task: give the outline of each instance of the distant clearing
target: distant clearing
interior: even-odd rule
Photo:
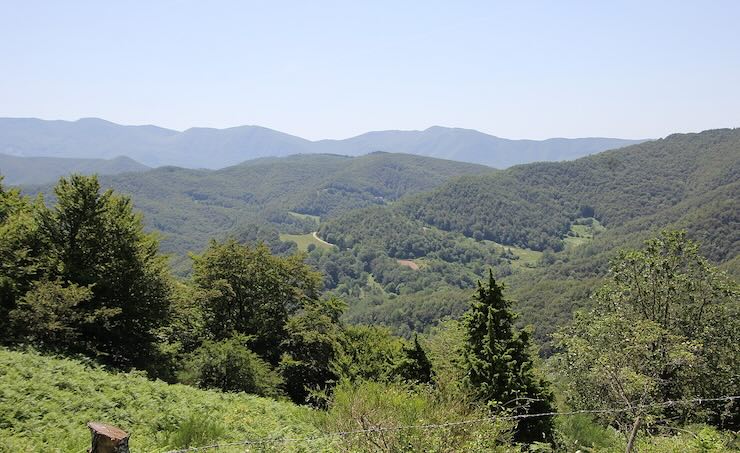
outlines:
[[[314,244],[318,248],[330,249],[335,246],[317,237],[316,232],[310,233],[301,235],[285,234],[280,234],[280,241],[292,241],[296,243],[299,250],[306,251],[310,244]]]
[[[543,252],[533,250],[514,246],[501,244],[490,240],[484,240],[484,242],[493,244],[499,247],[505,251],[508,250],[518,258],[510,261],[514,268],[533,268],[537,266],[542,256]]]
[[[418,271],[419,269],[419,265],[413,261],[411,260],[400,260],[400,259],[396,261],[399,265],[408,267],[413,270]]]
[[[572,248],[591,242],[595,236],[607,230],[599,221],[594,218],[578,218],[571,226],[568,236],[563,239],[567,247]]]

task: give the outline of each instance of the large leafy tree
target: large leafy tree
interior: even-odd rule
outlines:
[[[515,316],[510,307],[510,302],[505,299],[502,292],[502,286],[497,284],[491,271],[487,285],[479,284],[478,291],[463,321],[466,333],[463,361],[466,372],[465,382],[478,400],[487,403],[491,410],[510,410],[516,415],[528,413],[543,413],[552,411],[551,403],[552,397],[545,382],[536,376],[533,369],[533,361],[529,354],[530,342],[528,332],[516,330],[514,326]],[[515,439],[522,442],[552,441],[552,421],[550,417],[524,418],[516,428]]]
[[[631,407],[631,411],[608,419],[630,430],[637,420],[666,422],[674,416],[685,420],[697,417],[737,429],[739,419],[737,407],[723,403],[715,405],[706,404],[701,407],[674,405],[645,408],[645,406],[672,400],[736,395],[740,385],[737,365],[740,361],[740,318],[738,285],[708,263],[698,252],[697,244],[687,239],[685,232],[671,231],[647,241],[644,249],[622,251],[612,263],[609,280],[594,296],[595,305],[592,310],[578,313],[573,323],[558,334],[558,345],[562,352],[556,358],[556,363],[565,380],[569,401],[576,407]]]
[[[36,217],[36,213],[42,204],[40,199],[35,202],[31,202],[26,198],[21,196],[18,189],[6,189],[2,183],[2,176],[0,176],[0,333],[0,342],[8,342],[18,337],[19,333],[9,323],[9,314],[16,306],[19,299],[30,289],[33,282],[46,273],[50,265],[45,254],[46,247],[39,233],[38,223]]]
[[[309,303],[318,300],[320,289],[320,275],[305,264],[302,255],[284,257],[274,256],[264,244],[252,247],[231,240],[222,242],[212,241],[208,249],[201,256],[194,256],[194,268],[193,281],[200,292],[200,305],[203,315],[206,334],[216,340],[222,340],[237,334],[252,336],[251,349],[273,365],[277,365],[281,355],[281,344],[287,337],[286,325],[289,318]]]
[[[280,362],[279,369],[285,381],[285,386],[288,394],[296,403],[323,403],[319,400],[311,401],[312,391],[327,391],[335,384],[339,377],[333,368],[333,363],[338,353],[343,332],[339,319],[345,307],[344,302],[334,298],[310,304],[299,313],[291,317],[286,325],[287,337],[281,345],[284,352]]]
[[[14,249],[15,262],[24,262],[35,280],[50,282],[36,284],[12,312],[20,330],[31,328],[35,339],[50,339],[59,337],[52,330],[44,334],[43,329],[63,325],[63,339],[73,339],[65,348],[92,355],[107,363],[122,367],[147,367],[155,350],[155,329],[167,322],[171,286],[165,258],[158,254],[158,242],[155,237],[144,232],[141,216],[134,213],[130,199],[108,191],[102,192],[97,177],[75,175],[60,180],[55,188],[56,206],[47,209],[41,202],[33,206],[33,217],[20,213],[13,224],[6,222],[5,226],[12,230],[3,242],[2,250]],[[22,287],[25,279],[15,276],[15,287]],[[60,344],[52,342],[48,346],[58,349]]]

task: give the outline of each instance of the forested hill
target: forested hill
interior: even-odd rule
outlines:
[[[323,223],[318,235],[361,258],[369,254],[365,249],[380,250],[392,259],[383,267],[380,259],[369,263],[373,281],[394,294],[369,298],[366,292],[342,290],[349,294],[359,294],[347,315],[352,321],[385,324],[405,333],[426,328],[444,315],[456,316],[465,306],[453,291],[435,287],[436,292],[422,292],[444,282],[448,275],[457,276],[448,285],[462,287],[489,265],[506,284],[524,324],[534,324],[537,339],[544,344],[557,327],[566,324],[576,309],[588,304],[592,292],[600,284],[618,250],[641,247],[643,241],[666,229],[683,229],[701,245],[701,253],[736,277],[740,275],[740,129],[727,129],[680,135],[570,162],[524,165],[493,173],[459,177],[430,192],[412,196],[388,207],[349,212]],[[393,263],[397,260],[411,260],[421,268],[414,272]],[[483,264],[478,249],[483,250],[489,261]]]
[[[414,154],[476,163],[501,168],[528,162],[572,159],[586,155],[639,142],[635,140],[593,137],[585,138],[556,138],[545,140],[512,140],[493,136],[475,130],[434,126],[422,131],[376,131],[345,139],[312,141],[259,126],[242,126],[223,129],[205,128],[191,128],[182,132],[154,126],[126,126],[95,118],[86,118],[75,121],[49,121],[32,118],[0,118],[0,152],[16,155],[86,158],[110,158],[121,155],[127,155],[150,166],[174,165],[189,168],[203,168],[218,169],[251,159],[268,156],[284,156],[302,153],[329,153],[357,156],[376,151]]]
[[[163,167],[146,172],[102,177],[102,185],[132,196],[135,206],[143,212],[149,227],[163,233],[162,247],[165,251],[182,255],[187,251],[200,250],[210,238],[239,232],[257,225],[268,224],[285,232],[305,233],[316,230],[317,226],[314,216],[326,217],[356,208],[386,204],[403,196],[433,189],[453,177],[468,174],[478,174],[496,171],[488,167],[419,156],[384,153],[373,153],[358,157],[330,155],[298,155],[282,158],[262,158],[216,171]],[[28,192],[51,192],[50,187],[29,188]]]
[[[86,159],[43,157],[23,157],[0,154],[0,172],[5,178],[4,183],[12,185],[37,184],[55,182],[59,177],[68,175],[72,173],[105,175],[129,172],[142,172],[150,168],[127,157],[121,156],[110,159]]]
[[[579,159],[571,162],[528,164],[491,174],[459,178],[429,193],[423,194],[405,203],[403,209],[409,216],[444,230],[460,232],[468,236],[540,250],[560,250],[573,222],[580,218],[595,217],[609,230],[637,219],[658,216],[674,207],[721,192],[729,203],[715,200],[725,207],[718,215],[701,221],[738,225],[738,181],[740,177],[740,129],[722,129],[693,134],[678,134],[662,139]],[[738,240],[736,230],[723,240],[733,246]],[[692,211],[699,212],[708,207],[695,203]],[[717,250],[717,259],[725,252]]]

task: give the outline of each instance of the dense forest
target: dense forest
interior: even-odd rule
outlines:
[[[83,427],[65,425],[60,399],[77,399],[95,378],[150,395],[169,395],[177,385],[192,411],[175,410],[160,422],[162,435],[141,439],[141,448],[161,451],[253,436],[317,436],[326,451],[570,451],[574,448],[622,452],[634,431],[640,451],[719,451],[736,448],[731,432],[739,428],[737,395],[740,327],[738,272],[739,130],[720,130],[671,137],[569,162],[525,165],[502,171],[413,156],[376,153],[360,158],[309,156],[257,160],[216,172],[170,168],[102,178],[72,175],[33,197],[0,183],[0,377],[3,387],[0,408],[0,451],[44,450],[53,438],[28,432],[32,420],[46,416],[56,433],[69,432],[68,448],[78,448],[87,435]],[[249,433],[233,425],[233,405],[246,411],[271,404],[277,416],[260,416],[272,427],[281,416],[291,428]],[[122,427],[139,431],[153,412],[108,393],[98,398],[116,398]],[[44,405],[22,403],[23,395],[36,394],[45,385],[49,394]],[[69,370],[70,377],[62,387],[47,386],[57,369]],[[337,439],[330,434],[359,429],[362,435]],[[181,254],[174,264],[159,249]],[[457,423],[466,428],[422,428]],[[299,451],[306,445],[281,446]]]
[[[509,287],[518,311],[522,312],[521,325],[533,323],[537,340],[548,345],[551,332],[568,321],[575,309],[589,304],[589,297],[608,271],[609,263],[619,248],[640,246],[641,242],[665,228],[684,229],[702,245],[702,253],[737,277],[740,242],[737,227],[740,217],[736,199],[740,198],[738,151],[740,147],[740,130],[717,130],[694,134],[678,135],[569,162],[531,164],[485,175],[460,177],[432,191],[408,197],[393,205],[346,214],[323,222],[318,234],[344,248],[358,247],[354,243],[373,244],[390,256],[415,259],[418,263],[432,262],[443,263],[437,251],[440,236],[459,245],[457,257],[476,256],[476,250],[487,250],[487,263]],[[419,299],[433,311],[449,297],[450,288],[444,297],[430,293],[423,297],[386,297],[383,303],[375,290],[370,297],[354,298],[348,291],[342,294],[351,301],[347,319],[385,324],[409,336],[409,326],[423,330],[433,325],[419,321],[433,319],[433,312],[421,313]],[[480,261],[473,260],[463,266],[481,278]],[[418,279],[432,268],[421,266],[419,273],[404,273]],[[446,270],[438,274],[435,281],[444,283]],[[456,259],[456,267],[466,263],[464,258]],[[440,317],[452,312],[443,310]]]
[[[662,139],[579,159],[571,162],[542,163],[519,166],[494,174],[457,179],[440,188],[405,203],[403,210],[412,217],[445,230],[461,232],[467,236],[540,250],[551,249],[557,251],[563,248],[563,241],[574,219],[593,216],[608,228],[620,226],[632,220],[659,214],[681,203],[708,196],[712,191],[737,184],[740,174],[738,151],[740,144],[740,129],[723,129],[694,134],[678,134]],[[726,223],[727,218],[715,219],[714,228]],[[713,259],[723,260],[727,255],[720,251]]]
[[[389,203],[403,196],[432,189],[451,177],[467,174],[494,171],[488,167],[417,156],[382,153],[375,153],[354,158],[335,155],[298,155],[285,158],[261,158],[217,171],[199,170],[165,167],[142,173],[101,177],[101,185],[132,197],[138,209],[144,213],[147,225],[162,234],[162,250],[174,255],[183,273],[189,270],[184,260],[188,251],[202,251],[211,237],[245,234],[255,226],[269,226],[282,232],[305,233],[317,230],[317,224],[312,218],[298,215],[330,216],[356,208]],[[49,186],[27,188],[28,193],[43,192],[54,198]]]

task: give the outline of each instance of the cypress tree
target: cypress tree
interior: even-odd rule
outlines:
[[[529,334],[525,331],[519,331],[514,327],[515,315],[510,308],[510,302],[503,297],[502,286],[497,284],[490,271],[488,286],[478,283],[478,291],[464,319],[466,334],[463,359],[466,370],[466,383],[479,401],[486,403],[491,410],[511,409],[514,415],[548,412],[552,411],[552,394],[548,391],[546,383],[534,375],[532,359],[529,354]],[[519,442],[552,441],[552,417],[537,417],[520,420],[513,438]]]
[[[434,375],[432,364],[418,340],[418,336],[415,335],[412,347],[404,345],[402,351],[405,356],[398,367],[398,373],[401,378],[409,382],[424,383],[431,383]]]

